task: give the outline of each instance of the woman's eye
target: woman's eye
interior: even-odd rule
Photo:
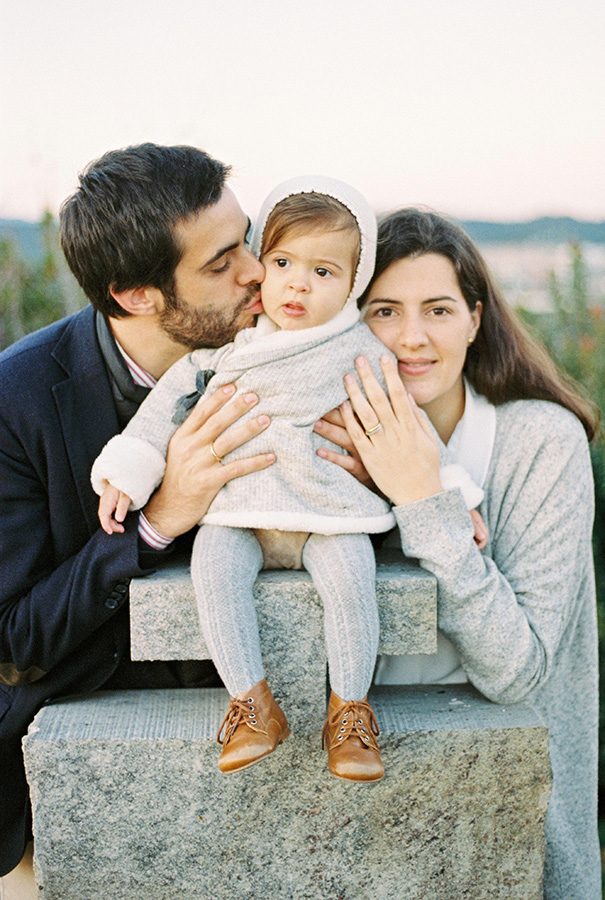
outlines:
[[[432,314],[438,317],[442,317],[449,314],[450,310],[444,307],[433,307],[430,311]]]
[[[390,308],[380,308],[373,311],[372,316],[380,318],[390,318],[394,316],[394,310]]]

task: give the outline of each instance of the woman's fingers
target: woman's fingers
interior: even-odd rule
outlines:
[[[379,415],[379,411],[375,407],[370,401],[364,392],[361,388],[355,376],[349,374],[344,377],[344,383],[352,409],[357,417],[362,427],[362,431],[368,431],[376,426],[380,423],[384,424],[383,418]],[[351,433],[349,426],[349,421],[345,418],[343,413],[343,418],[347,424],[347,430]],[[387,413],[383,410],[384,419],[388,418]],[[344,410],[341,405],[341,412]]]
[[[357,372],[361,381],[361,388],[353,376],[345,376],[345,386],[355,412],[366,432],[377,427],[379,423],[386,426],[394,422],[396,418],[396,411],[392,403],[392,399],[385,392],[367,361],[364,357],[358,357],[355,362]],[[396,383],[391,377],[391,385],[393,389],[397,389]]]
[[[344,402],[340,408],[345,426],[355,447],[359,449],[359,445],[370,441],[365,434],[365,430],[360,423],[359,419],[354,411],[353,404],[351,400]]]
[[[413,398],[406,390],[401,380],[396,361],[391,357],[385,355],[381,359],[381,367],[385,380],[390,401],[392,405],[393,412],[398,421],[405,421],[411,415],[412,411]],[[422,416],[422,412],[415,407],[417,413]]]
[[[412,413],[422,429],[424,433],[432,442],[436,442],[435,434],[426,414],[417,405],[412,395],[406,393],[407,400]]]
[[[341,467],[352,475],[361,483],[373,491],[377,490],[370,476],[358,455],[356,450],[350,441],[354,455],[348,454],[340,454],[326,448],[321,448],[317,450],[317,455],[322,458]]]
[[[350,453],[356,453],[355,448],[345,427],[341,413],[336,409],[325,415],[315,423],[313,430],[323,438],[330,441]]]
[[[346,388],[350,399],[341,406],[343,420],[362,462],[377,488],[396,505],[412,502],[438,492],[441,488],[439,473],[439,451],[435,437],[422,412],[415,405],[402,384],[396,364],[389,356],[380,360],[389,394],[384,391],[365,358],[358,358],[355,362],[361,385],[352,377],[345,378]]]
[[[331,424],[338,426],[344,427],[342,416],[339,408],[335,408],[323,414],[320,421],[326,421]]]

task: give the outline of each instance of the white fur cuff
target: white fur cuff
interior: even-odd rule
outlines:
[[[448,490],[458,487],[461,491],[466,505],[469,510],[474,509],[482,502],[484,495],[483,490],[475,484],[468,472],[461,466],[457,464],[449,464],[440,468],[440,476],[443,489]]]
[[[166,465],[163,455],[152,445],[141,439],[122,434],[114,437],[108,442],[94,464],[91,473],[91,480],[93,488],[98,495],[102,494],[108,483],[132,498],[130,509],[139,509],[144,506],[151,494],[160,483],[163,477]]]

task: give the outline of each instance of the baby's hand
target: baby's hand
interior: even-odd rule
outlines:
[[[479,549],[482,550],[486,546],[489,535],[489,532],[485,523],[482,517],[477,510],[471,508],[470,513],[471,519],[473,524],[475,533],[474,535],[474,539]]]
[[[131,503],[131,498],[121,491],[109,484],[108,484],[99,500],[98,516],[102,527],[105,532],[109,534],[124,532],[124,527],[121,523],[123,522]]]

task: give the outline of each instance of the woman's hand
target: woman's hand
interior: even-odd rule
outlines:
[[[317,455],[338,465],[350,473],[359,481],[371,490],[378,492],[365,467],[346,429],[342,415],[339,409],[334,409],[327,413],[315,423],[314,428],[315,432],[345,450],[345,455],[326,448],[321,448],[317,451]]]
[[[397,506],[404,505],[440,492],[442,488],[439,473],[440,460],[438,443],[423,412],[419,409],[402,384],[396,364],[391,357],[385,356],[380,360],[388,391],[387,395],[374,375],[368,362],[361,356],[355,361],[363,392],[353,374],[345,376],[345,386],[350,399],[341,406],[342,418],[348,434],[359,459],[377,488]]]

